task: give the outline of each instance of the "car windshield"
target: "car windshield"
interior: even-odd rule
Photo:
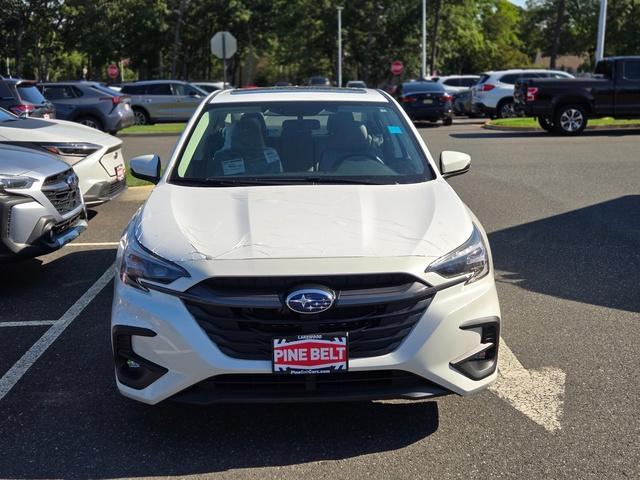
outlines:
[[[203,186],[223,186],[265,184],[324,183],[385,184],[422,182],[435,178],[420,148],[412,131],[393,105],[386,103],[316,102],[284,102],[210,105],[199,117],[179,155],[178,160],[170,176],[170,182]]]

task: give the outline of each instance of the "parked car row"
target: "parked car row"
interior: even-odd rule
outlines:
[[[126,189],[125,166],[121,140],[90,127],[59,119],[31,118],[20,117],[0,107],[0,261],[38,256],[58,249],[74,239],[86,229],[86,206],[104,203],[120,195]]]

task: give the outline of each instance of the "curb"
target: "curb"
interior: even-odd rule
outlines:
[[[483,124],[482,128],[489,130],[501,131],[518,132],[544,132],[543,128],[537,127],[514,127],[498,125],[493,125],[489,123],[490,121]],[[615,130],[636,129],[640,129],[640,123],[636,125],[605,125],[587,126],[586,130]]]
[[[115,136],[119,138],[128,137],[164,137],[179,136],[184,132],[177,132],[171,133],[167,132],[163,133],[162,132],[156,133],[152,132],[146,133],[140,132],[142,133],[119,133]]]

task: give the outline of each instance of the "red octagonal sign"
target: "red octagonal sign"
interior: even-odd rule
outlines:
[[[390,68],[391,72],[394,76],[398,76],[402,74],[404,69],[403,63],[400,61],[396,60],[391,63],[391,67]]]
[[[110,78],[114,79],[118,76],[119,72],[119,69],[116,64],[110,64],[107,69],[107,73]]]

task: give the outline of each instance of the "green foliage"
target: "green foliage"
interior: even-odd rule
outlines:
[[[171,77],[173,65],[177,79],[222,79],[222,63],[209,52],[209,40],[216,31],[228,30],[238,39],[238,52],[228,63],[228,74],[237,85],[247,83],[270,84],[280,79],[303,84],[312,74],[336,78],[337,22],[337,0],[0,0],[0,28],[5,34],[0,46],[3,73],[7,57],[13,74],[42,79],[81,78],[83,67],[88,68],[88,78],[106,80],[106,65],[126,59],[125,79]],[[530,0],[524,10],[505,0],[427,0],[429,68],[441,74],[464,73],[530,65],[539,50],[546,55],[552,50],[560,0]],[[420,75],[421,55],[421,2],[417,0],[343,0],[343,80],[360,79],[375,87],[392,81],[388,63],[397,59],[405,64],[405,79]],[[564,0],[565,7],[560,24],[558,54],[594,54],[599,0]],[[639,54],[640,42],[637,27],[640,23],[640,0],[609,0],[606,54]]]

